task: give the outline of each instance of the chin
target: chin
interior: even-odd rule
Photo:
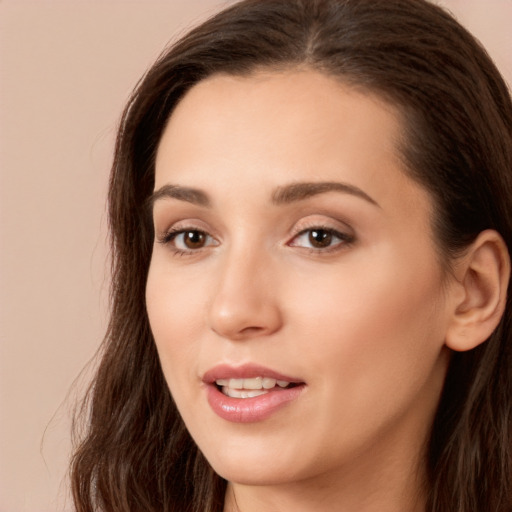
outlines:
[[[287,473],[286,468],[274,466],[271,461],[267,462],[263,468],[261,465],[256,466],[246,463],[235,463],[224,461],[212,464],[213,469],[217,474],[229,482],[250,486],[262,486],[282,484],[295,480],[298,476]]]
[[[252,443],[250,439],[246,439],[246,447],[235,445],[227,446],[223,443],[203,452],[208,461],[216,473],[226,480],[237,484],[260,486],[281,484],[304,479],[312,475],[311,469],[318,470],[318,464],[313,460],[308,461],[309,457],[296,457],[301,451],[298,447],[285,446],[281,442],[281,449],[277,449],[272,442],[269,447],[262,445],[261,441]]]

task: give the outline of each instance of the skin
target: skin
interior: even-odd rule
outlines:
[[[214,76],[194,86],[177,106],[161,139],[156,162],[154,220],[156,237],[147,285],[147,309],[164,374],[187,428],[217,473],[229,481],[225,511],[424,511],[424,449],[446,373],[449,356],[445,341],[453,309],[451,278],[444,273],[431,229],[432,200],[426,191],[406,175],[397,148],[401,127],[399,112],[375,96],[358,92],[330,77],[308,69],[258,73],[246,77]],[[221,419],[210,409],[201,377],[216,364],[240,365],[251,362],[299,378],[307,384],[299,397],[263,421],[239,424]],[[338,182],[353,189],[333,190],[276,204],[276,191],[294,183]],[[196,196],[170,197],[161,191],[167,184],[197,189],[206,195],[210,205],[199,204]],[[187,247],[182,234],[162,243],[170,229],[205,233],[198,246]],[[326,247],[313,247],[309,236],[313,227],[337,232]]]

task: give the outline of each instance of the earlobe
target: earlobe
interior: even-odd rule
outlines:
[[[510,255],[502,238],[494,229],[481,232],[457,264],[456,272],[457,276],[457,285],[453,292],[453,308],[446,336],[446,345],[454,351],[466,351],[472,349],[487,340],[499,323],[505,309],[507,290],[510,279]]]

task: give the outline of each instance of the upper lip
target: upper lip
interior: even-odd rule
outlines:
[[[286,381],[292,383],[303,383],[301,379],[283,374],[266,367],[256,364],[249,363],[244,365],[234,366],[226,364],[220,364],[208,370],[202,377],[202,381],[207,384],[211,384],[220,379],[239,379],[261,377],[273,378],[277,380]]]

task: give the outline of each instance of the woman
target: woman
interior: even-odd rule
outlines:
[[[112,316],[99,369],[89,395],[87,432],[72,461],[73,495],[78,511],[311,511],[512,511],[511,466],[511,359],[510,248],[512,244],[512,100],[502,78],[479,44],[443,10],[423,0],[248,0],[236,4],[195,29],[162,55],[139,84],[126,109],[119,130],[109,197],[113,255]]]

